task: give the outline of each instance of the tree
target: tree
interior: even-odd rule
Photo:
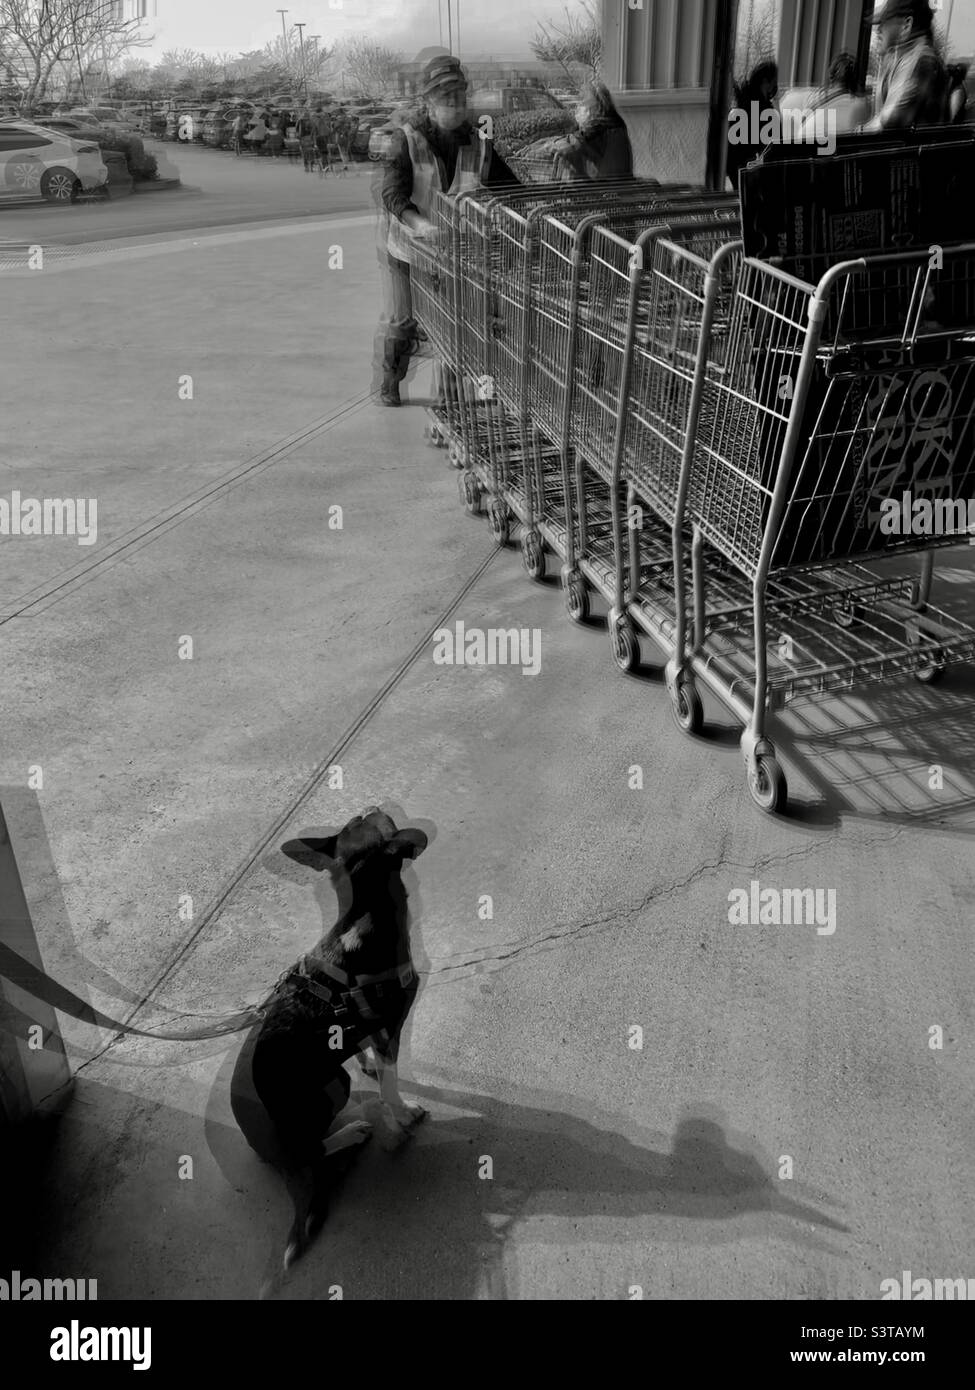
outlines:
[[[92,70],[97,57],[104,69],[110,57],[115,58],[132,48],[150,44],[154,37],[143,34],[139,20],[122,18],[118,6],[106,0],[0,0],[0,62],[13,71],[22,92],[22,102],[27,109],[41,99],[59,69],[69,76],[72,68],[76,67],[83,86],[83,74]]]
[[[766,60],[775,61],[777,29],[777,8],[774,0],[746,0],[740,7],[735,56],[738,86],[742,85],[757,65]]]
[[[599,78],[602,56],[601,18],[589,0],[580,0],[579,7],[581,14],[565,8],[563,21],[540,21],[528,44],[539,61],[553,64],[561,70],[572,90],[577,91],[585,81]]]
[[[361,35],[354,36],[344,44],[341,55],[342,68],[349,79],[364,94],[371,95],[380,93],[394,83],[398,68],[404,63],[403,55]]]

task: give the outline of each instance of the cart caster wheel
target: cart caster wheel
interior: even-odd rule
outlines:
[[[482,497],[480,487],[474,474],[469,471],[463,474],[460,480],[460,490],[462,502],[467,512],[474,517],[481,513],[481,501]]]
[[[762,810],[770,815],[784,810],[787,802],[787,785],[785,775],[775,756],[766,754],[758,758],[756,771],[748,773],[749,790],[756,805]]]
[[[448,461],[451,466],[459,470],[466,467],[467,459],[467,452],[465,446],[460,441],[455,441],[451,443],[448,454]]]
[[[540,582],[544,580],[546,572],[546,555],[540,535],[537,531],[529,530],[524,535],[522,539],[522,550],[524,567],[531,578],[536,581]]]
[[[861,619],[861,610],[856,604],[844,607],[838,606],[833,608],[832,617],[837,626],[847,630],[853,628]]]
[[[703,703],[695,686],[690,682],[682,682],[678,686],[672,702],[672,711],[677,727],[684,733],[691,736],[700,734],[703,728],[704,718]]]
[[[640,654],[638,642],[632,626],[623,618],[612,624],[611,635],[613,658],[619,670],[625,674],[632,674],[639,664]]]
[[[945,676],[944,653],[939,649],[932,654],[932,658],[929,664],[918,668],[914,674],[917,681],[922,684],[929,685],[938,684]]]
[[[563,577],[563,586],[567,612],[571,621],[578,624],[586,623],[590,615],[590,598],[588,589],[581,575],[576,572]]]
[[[510,515],[502,503],[493,502],[490,509],[490,517],[493,534],[498,546],[506,546],[510,539]]]
[[[434,424],[430,424],[425,427],[424,434],[427,441],[431,446],[439,449],[445,447],[445,441],[441,430],[439,426]]]

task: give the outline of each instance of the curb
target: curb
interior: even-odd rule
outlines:
[[[159,179],[147,181],[136,181],[133,185],[132,193],[151,193],[170,190],[181,186],[181,180],[177,177],[169,179]]]

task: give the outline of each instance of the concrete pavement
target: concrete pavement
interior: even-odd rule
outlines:
[[[98,543],[85,549],[68,537],[1,542],[6,687],[2,795],[48,971],[115,1017],[184,1028],[254,1003],[335,916],[331,887],[280,856],[280,842],[379,802],[437,832],[411,873],[415,953],[424,978],[403,1055],[404,1092],[432,1112],[408,1152],[364,1150],[317,1244],[281,1297],[491,1299],[720,1298],[878,1298],[883,1277],[973,1274],[971,835],[973,824],[971,670],[932,690],[910,684],[791,711],[778,735],[797,815],[769,822],[752,807],[728,717],[710,708],[712,738],[689,742],[675,731],[659,670],[626,680],[613,669],[604,631],[570,626],[556,585],[531,586],[514,551],[494,553],[488,525],[464,514],[443,455],[422,442],[422,410],[379,411],[368,397],[378,290],[371,230],[356,216],[91,252],[44,272],[3,277],[10,363],[42,358],[55,391],[15,393],[5,372],[6,494],[98,497]],[[122,1042],[67,1019],[64,1030],[79,1079],[38,1190],[33,1244],[4,1258],[26,1273],[98,1278],[100,1298],[253,1298],[281,1250],[289,1218],[284,1194],[232,1126],[226,1091],[238,1041]],[[436,667],[428,634],[452,622],[540,631],[542,669]],[[836,891],[837,928],[730,926],[727,895],[751,882]],[[969,557],[949,563],[946,592],[971,593]],[[946,791],[929,792],[929,765],[944,765]],[[342,270],[327,269],[332,245],[342,246]]]

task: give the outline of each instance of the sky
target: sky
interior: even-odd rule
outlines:
[[[289,0],[285,23],[306,22],[305,35],[321,34],[323,44],[364,33],[411,58],[423,47],[440,43],[442,17],[445,44],[447,32],[447,0]],[[146,25],[156,37],[152,45],[134,55],[155,61],[169,48],[192,48],[212,53],[245,51],[261,47],[281,31],[281,18],[272,0],[156,0],[157,16]],[[463,56],[530,57],[528,40],[539,19],[559,19],[566,4],[574,11],[578,6],[574,0],[451,0],[452,13],[460,16],[460,43],[454,42],[453,50]],[[943,1],[943,15],[952,14],[951,35],[953,48],[960,53],[975,54],[975,0]]]
[[[447,0],[290,0],[284,23],[306,22],[305,37],[320,33],[323,45],[357,34],[366,34],[412,59],[421,48],[440,43],[440,11],[443,16],[444,47],[447,34]],[[248,51],[260,47],[281,33],[281,18],[272,0],[157,0],[157,14],[145,27],[157,36],[153,45],[133,55],[154,61],[171,48],[191,48],[211,53]],[[560,16],[566,3],[575,8],[573,0],[451,0],[452,15],[460,15],[460,47],[455,40],[452,51],[468,56],[530,57],[528,40],[538,20]]]

